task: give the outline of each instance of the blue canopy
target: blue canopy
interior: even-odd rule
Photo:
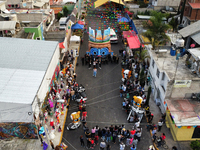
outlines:
[[[72,25],[71,29],[83,29],[84,27],[84,25],[81,25],[77,23],[73,25]]]
[[[120,19],[119,17],[118,22],[129,22],[127,18],[123,17],[121,18]]]

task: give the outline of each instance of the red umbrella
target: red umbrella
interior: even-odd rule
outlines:
[[[83,25],[85,25],[85,23],[79,20],[78,23],[78,24]]]
[[[195,44],[191,44],[190,47],[193,48],[195,47]]]

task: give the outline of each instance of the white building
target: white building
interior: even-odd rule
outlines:
[[[59,72],[59,59],[60,55],[58,42],[49,41],[31,40],[15,38],[2,38],[1,36],[0,41],[1,44],[0,49],[0,83],[0,125],[6,123],[10,125],[14,128],[18,125],[22,123],[28,126],[30,124],[34,129],[34,116],[37,118],[45,98],[50,89],[50,86],[55,79],[55,74]],[[8,132],[3,134],[9,134]]]
[[[191,94],[194,93],[198,93],[200,92],[199,88],[200,80],[197,75],[193,74],[191,68],[190,70],[186,64],[186,62],[187,54],[182,57],[179,58],[179,60],[176,60],[176,56],[171,56],[169,50],[167,50],[166,53],[161,52],[156,53],[155,51],[150,51],[151,61],[150,60],[149,74],[151,78],[151,82],[150,83],[152,88],[152,92],[154,99],[159,106],[162,112],[163,113],[164,113],[167,107],[167,105],[165,99],[176,98],[190,98]],[[194,58],[190,56],[189,60],[194,60]]]

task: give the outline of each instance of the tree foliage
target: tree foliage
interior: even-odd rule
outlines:
[[[199,150],[200,148],[200,142],[196,140],[197,141],[192,141],[190,145],[193,150]]]
[[[169,25],[173,28],[173,32],[177,29],[178,21],[178,20],[173,17],[171,21],[170,20]]]
[[[149,103],[151,92],[151,86],[149,86],[147,95],[146,104],[147,105],[149,105]]]
[[[166,17],[165,14],[164,14],[160,12],[153,11],[152,10],[151,15],[152,16],[149,21],[145,22],[143,22],[144,29],[145,27],[147,30],[143,35],[148,38],[151,42],[154,50],[155,48],[155,47],[159,45],[164,44],[171,39],[164,33],[170,28],[171,28],[167,23],[166,25],[163,21],[163,18]]]
[[[140,57],[139,58],[139,61],[142,62],[144,62],[146,58],[150,58],[149,53],[148,55],[148,50],[142,50],[141,53],[139,51],[135,52],[136,56]]]
[[[145,80],[144,67],[140,73],[140,85],[143,87],[145,84]]]
[[[67,6],[63,6],[63,14],[66,18],[68,15],[68,10]]]
[[[57,18],[59,21],[62,16],[63,18],[63,15],[60,11],[59,13],[58,11]]]

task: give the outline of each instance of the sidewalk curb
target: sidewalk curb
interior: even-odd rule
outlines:
[[[68,110],[68,109],[67,107],[64,120],[62,128],[62,133],[61,133],[59,145],[61,144],[64,131],[65,124],[67,116]],[[70,97],[68,100],[68,105],[70,101]]]
[[[155,142],[153,142],[153,139],[152,142],[153,142],[153,146],[154,146],[155,150],[159,150],[159,148],[157,148],[156,144],[155,144]],[[148,124],[148,119],[145,112],[145,117]],[[152,135],[152,130],[149,131],[150,135],[151,135],[151,137],[154,136]],[[151,138],[152,139],[152,138]]]

